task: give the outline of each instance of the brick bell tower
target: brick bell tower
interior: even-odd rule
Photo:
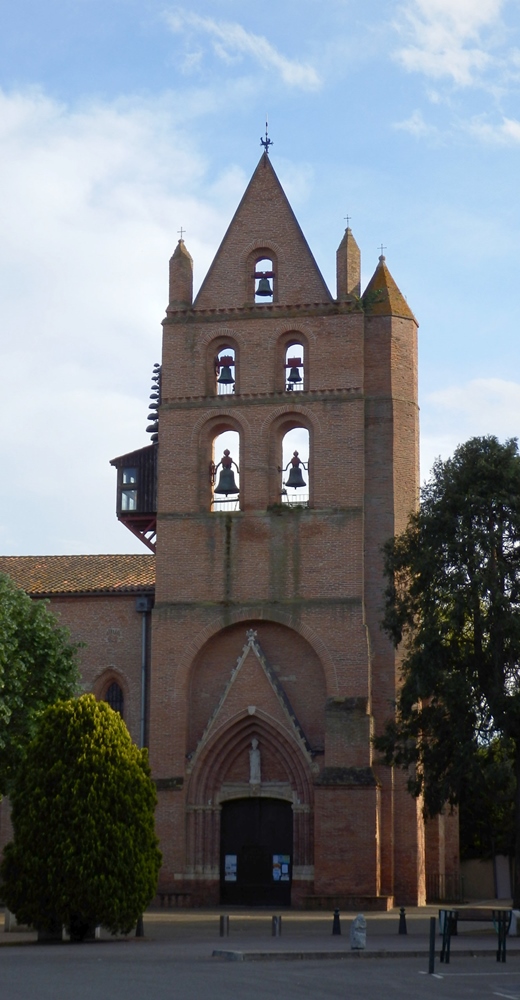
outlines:
[[[153,617],[150,705],[150,757],[159,795],[158,828],[164,860],[160,882],[188,893],[192,904],[268,903],[376,908],[424,902],[424,830],[417,804],[406,792],[403,779],[375,761],[370,738],[388,716],[396,685],[396,654],[380,630],[382,596],[381,545],[404,527],[418,496],[417,322],[381,258],[363,297],[360,292],[360,254],[349,227],[337,251],[337,298],[329,292],[269,159],[267,146],[195,300],[192,295],[192,260],[181,238],[170,262],[170,293],[164,328],[159,417],[156,599]]]

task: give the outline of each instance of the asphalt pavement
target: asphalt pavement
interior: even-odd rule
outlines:
[[[47,945],[37,944],[33,932],[2,932],[0,919],[0,945],[0,964],[1,995],[8,1000],[175,1000],[295,1000],[360,997],[364,1000],[432,1000],[455,1000],[504,998],[520,1000],[520,938],[507,938],[507,963],[496,963],[496,935],[491,927],[466,925],[452,941],[450,965],[439,962],[440,939],[437,934],[434,975],[428,973],[429,916],[438,914],[435,907],[407,911],[407,935],[398,935],[399,913],[367,914],[367,948],[361,952],[351,952],[348,930],[355,914],[341,914],[341,936],[332,936],[332,915],[294,911],[282,912],[282,937],[272,938],[271,912],[255,910],[149,910],[144,919],[145,938],[113,938],[103,933],[101,940],[92,943]],[[230,935],[222,939],[219,934],[220,912],[230,915]]]

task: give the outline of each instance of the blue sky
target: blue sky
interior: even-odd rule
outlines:
[[[115,478],[108,459],[144,444],[150,374],[160,355],[161,322],[166,304],[168,260],[183,225],[199,285],[258,160],[266,112],[269,116],[273,163],[331,290],[335,288],[335,254],[348,216],[361,249],[364,282],[371,278],[382,242],[389,268],[419,320],[422,472],[473,434],[496,433],[502,440],[520,431],[520,304],[517,284],[520,234],[520,6],[518,0],[280,0],[276,7],[226,0],[175,5],[149,0],[19,0],[4,10],[0,46],[0,284],[2,303],[0,386],[0,550],[6,554],[146,551],[114,518]]]

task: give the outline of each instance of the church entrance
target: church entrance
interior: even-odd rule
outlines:
[[[293,816],[291,803],[282,800],[258,797],[230,801],[223,805],[221,816],[221,851],[220,870],[221,902],[227,904],[289,906],[291,901],[291,890],[293,851]]]

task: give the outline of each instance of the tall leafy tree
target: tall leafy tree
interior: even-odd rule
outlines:
[[[136,748],[120,715],[90,694],[50,706],[41,718],[36,736],[29,746],[17,775],[11,798],[14,839],[6,848],[0,870],[0,895],[20,921],[51,932],[66,926],[75,940],[80,940],[99,923],[113,932],[128,932],[155,894],[161,857],[154,828],[155,788],[150,775],[146,750]]]
[[[67,631],[58,625],[56,618],[43,601],[34,601],[7,576],[0,573],[0,795],[9,792],[28,743],[35,734],[37,721],[44,709],[58,699],[68,697],[74,693],[78,682],[77,647],[71,644]]]
[[[512,767],[514,792],[514,828],[516,832],[516,864],[515,905],[520,906],[520,459],[516,439],[501,444],[495,437],[473,438],[457,449],[449,461],[436,461],[430,480],[422,491],[420,510],[412,516],[405,533],[386,544],[385,566],[388,583],[383,627],[396,646],[402,646],[402,682],[393,716],[375,742],[387,763],[409,770],[408,786],[413,795],[423,795],[426,815],[435,815],[445,807],[489,793],[488,769],[482,767],[482,753],[494,746],[494,766],[501,769],[503,787],[507,787],[507,769]]]

